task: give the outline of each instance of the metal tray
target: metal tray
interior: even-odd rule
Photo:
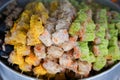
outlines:
[[[2,61],[0,61],[0,80],[14,80],[12,79],[17,80],[38,80],[38,79],[25,75],[18,72],[14,70],[9,67]],[[107,70],[94,76],[88,78],[82,79],[80,80],[120,80],[120,62],[114,65],[114,66]],[[4,0],[7,1],[3,3],[5,4],[0,5],[0,11],[2,11],[7,5],[13,1],[14,0]],[[17,0],[19,5],[22,6],[23,6],[30,1],[33,1],[31,0]]]

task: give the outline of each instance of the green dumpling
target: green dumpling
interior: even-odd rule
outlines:
[[[102,39],[101,37],[101,45],[99,46],[106,48],[107,48],[109,44],[109,40],[105,39]]]
[[[107,27],[107,10],[105,9],[101,9],[99,10],[97,15],[99,16],[99,20],[97,20],[97,24],[98,22],[101,26],[102,27],[108,28]]]
[[[97,45],[96,46],[98,49],[96,49],[97,50],[97,52],[95,52],[95,54],[98,54],[97,56],[105,56],[108,55],[108,43],[109,41],[105,39],[101,40],[101,43]],[[103,40],[104,40],[104,41]],[[95,51],[95,50],[94,50]],[[99,54],[98,53],[99,53]]]
[[[113,23],[109,24],[108,25],[108,29],[110,29],[108,30],[115,29],[115,24]]]
[[[119,29],[115,29],[115,24],[109,24],[108,28],[109,30],[109,32],[111,36],[111,38],[116,36],[117,37]],[[118,26],[120,25],[116,25]],[[120,27],[118,27],[118,28],[119,28]]]
[[[88,17],[84,9],[81,9],[78,13],[77,19],[78,18],[81,24],[85,22],[88,18]]]
[[[111,30],[113,29],[109,30],[111,37],[117,37],[118,35],[118,30],[116,29]]]
[[[118,34],[120,37],[120,22],[119,22],[115,24],[117,25],[116,26],[118,30]]]
[[[83,39],[83,41],[94,41],[95,37],[95,33],[93,32],[89,33],[85,33],[84,35],[85,35]]]
[[[103,39],[105,36],[105,29],[106,31],[105,27],[101,27],[99,24],[99,29],[97,29],[95,35],[96,33],[96,36]]]
[[[100,52],[99,56],[104,56],[108,55],[108,49],[106,48],[101,47],[99,50],[100,50]]]
[[[119,31],[120,31],[120,22],[116,23],[116,26]]]
[[[87,23],[86,28],[86,33],[94,33],[95,32],[95,28],[96,26],[92,20],[92,19]]]
[[[117,45],[118,40],[117,37],[114,37],[110,39],[109,43],[109,47],[113,46],[117,46],[118,44]]]
[[[96,58],[95,63],[93,65],[93,69],[97,71],[100,71],[106,64],[106,58],[102,57],[104,56],[99,56],[97,57]]]
[[[88,53],[90,54],[81,54],[80,60],[83,61],[88,61],[86,62],[91,63],[95,62],[95,57],[93,53],[91,52]]]
[[[73,22],[71,26],[70,25],[69,34],[74,35],[76,35],[79,31],[81,28],[81,26],[79,22]]]
[[[113,61],[120,60],[120,51],[118,46],[111,46],[113,47],[109,47],[109,53],[108,51],[109,54],[107,55],[111,56]]]
[[[78,42],[78,46],[79,46],[82,54],[89,54],[89,51],[88,42]]]
[[[117,37],[118,35],[118,31],[120,30],[115,28],[115,24],[113,23],[114,24],[109,24],[109,26],[108,27],[111,38],[113,37]]]
[[[80,49],[81,53],[81,55],[80,60],[89,62],[90,63],[94,62],[95,61],[95,57],[93,53],[89,50],[88,43],[89,42],[78,42],[78,45]]]

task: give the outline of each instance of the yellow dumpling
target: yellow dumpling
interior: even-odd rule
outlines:
[[[29,55],[30,53],[30,46],[22,45],[18,44],[20,45],[14,45],[14,51],[16,51],[16,54],[23,56]]]
[[[37,2],[39,3],[36,3],[35,8],[35,12],[41,19],[43,23],[47,23],[46,22],[49,17],[48,12],[47,10],[41,2]]]
[[[37,44],[40,44],[41,43],[39,39],[40,33],[41,35],[44,31],[44,28],[42,24],[42,22],[37,15],[32,15],[30,22],[30,28],[27,34],[27,38],[28,36],[27,41],[27,45],[33,46]]]
[[[38,64],[39,66],[40,60],[32,53],[31,53],[25,58],[25,62],[31,65],[37,66]]]
[[[25,71],[23,72],[28,72],[32,70],[32,65],[28,64],[24,62],[24,63],[19,65],[20,70]]]
[[[31,14],[31,11],[27,10],[25,10],[22,14],[20,18],[16,21],[8,34],[6,34],[5,41],[6,44],[16,45],[21,44],[25,45],[26,43],[26,39],[27,35],[26,37],[27,32],[29,29],[29,22]]]
[[[8,60],[10,63],[20,65],[24,63],[24,59],[23,56],[19,55],[16,54],[15,51],[12,51],[8,59]]]
[[[30,18],[32,14],[32,11],[28,10],[26,10],[21,14],[20,18],[20,22],[21,21],[25,23],[29,23]]]
[[[26,43],[26,33],[23,31],[16,31],[11,34],[11,35],[8,33],[5,38],[5,43],[8,44],[14,45],[21,44],[25,45]]]
[[[47,10],[44,6],[43,3],[39,2],[38,1],[35,5],[35,11],[38,12],[47,12]]]
[[[34,74],[38,76],[40,75],[44,75],[48,72],[42,67],[41,63],[40,65],[34,68],[33,70]]]

